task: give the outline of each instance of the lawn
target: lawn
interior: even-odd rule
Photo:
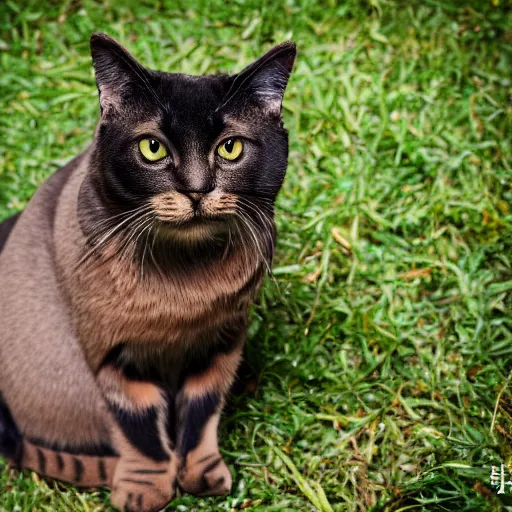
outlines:
[[[236,72],[275,43],[292,38],[298,45],[298,59],[285,100],[284,119],[290,134],[290,162],[285,186],[279,196],[276,215],[280,234],[273,272],[253,313],[244,373],[225,415],[221,432],[221,448],[234,474],[234,489],[230,497],[202,499],[181,495],[168,508],[177,511],[476,511],[502,511],[512,504],[512,488],[500,495],[490,481],[491,465],[512,462],[511,390],[506,387],[512,364],[512,10],[510,2],[435,0],[411,1],[375,0],[256,2],[195,1],[125,2],[0,0],[0,219],[21,210],[42,180],[88,145],[99,113],[88,47],[89,33],[102,29],[119,40],[148,67],[189,73]],[[11,472],[0,462],[0,511],[111,511],[106,491],[84,492],[43,482],[36,474]]]

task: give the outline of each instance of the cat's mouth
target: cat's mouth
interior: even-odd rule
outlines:
[[[163,231],[181,232],[188,235],[192,232],[197,233],[211,234],[212,232],[226,230],[230,218],[236,213],[236,198],[231,194],[225,194],[218,192],[206,194],[188,194],[172,191],[153,197],[151,204],[156,218]]]
[[[191,219],[183,222],[173,222],[158,220],[157,228],[156,232],[159,237],[190,242],[197,242],[205,240],[217,238],[226,234],[227,235],[229,231],[228,223],[224,220],[211,218],[207,218],[200,216],[195,216]]]
[[[190,212],[181,212],[170,215],[161,216],[157,211],[156,219],[158,223],[164,225],[178,229],[186,230],[201,226],[205,227],[228,223],[231,215],[223,213],[213,214],[209,212],[195,211]]]
[[[184,231],[200,228],[209,229],[207,228],[217,227],[227,222],[227,218],[225,216],[213,217],[209,217],[195,213],[192,217],[185,219],[181,219],[177,221],[170,220],[163,220],[159,218],[158,219],[159,224],[175,229],[180,229]]]

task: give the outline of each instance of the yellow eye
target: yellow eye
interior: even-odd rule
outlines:
[[[239,139],[233,138],[227,140],[218,147],[217,151],[220,156],[225,159],[232,161],[236,159],[241,155],[243,148],[243,142]]]
[[[167,151],[164,145],[160,143],[157,139],[144,139],[139,142],[139,148],[141,153],[145,158],[151,162],[157,161],[167,156]]]

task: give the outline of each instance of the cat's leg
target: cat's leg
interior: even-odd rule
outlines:
[[[229,470],[219,452],[217,430],[224,403],[235,377],[242,355],[242,341],[240,341],[228,351],[215,355],[206,367],[189,372],[176,399],[177,415],[177,437],[176,452],[180,460],[180,467],[178,473],[178,483],[184,491],[197,495],[221,495],[229,492],[232,484],[232,478]]]
[[[109,404],[116,422],[112,434],[113,441],[119,456],[112,484],[111,503],[124,512],[146,512],[162,510],[172,499],[175,492],[177,464],[167,433],[168,405],[165,392],[158,386],[150,382],[126,378],[121,369],[107,365],[98,374],[98,382]]]

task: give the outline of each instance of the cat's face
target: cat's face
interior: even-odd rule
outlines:
[[[266,229],[264,214],[272,205],[284,179],[288,154],[288,138],[281,119],[281,105],[284,92],[295,58],[295,47],[291,42],[278,46],[237,75],[216,75],[198,76],[150,71],[143,67],[110,37],[95,33],[91,39],[91,47],[102,112],[95,143],[94,160],[106,200],[118,210],[132,211],[138,208],[164,232],[189,239],[199,238],[223,231],[234,219],[245,220],[255,228]]]

